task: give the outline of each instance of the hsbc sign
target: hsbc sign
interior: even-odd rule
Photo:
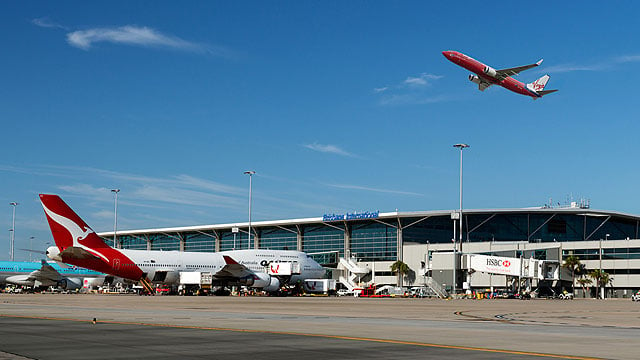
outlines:
[[[507,267],[507,268],[511,266],[511,261],[509,260],[502,260],[501,258],[489,257],[486,260],[486,265],[488,266],[501,267]]]
[[[521,266],[521,260],[517,258],[513,258],[479,255],[469,255],[469,268],[478,271],[497,274],[516,276],[520,276]]]

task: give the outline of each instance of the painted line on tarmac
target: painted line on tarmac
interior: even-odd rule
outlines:
[[[484,352],[541,357],[546,358],[578,360],[603,360],[600,358],[552,354],[532,352],[474,347],[425,343],[419,342],[383,339],[345,336],[278,331],[261,330],[195,326],[185,325],[159,324],[136,322],[131,322],[107,320],[97,320],[96,324],[134,325],[186,329],[238,332],[253,333],[259,333],[281,335],[301,336],[334,339],[373,342],[391,344],[419,346],[426,347]],[[92,323],[94,320],[33,316],[0,314],[0,317],[9,318],[35,319],[42,320],[68,321],[88,323]]]

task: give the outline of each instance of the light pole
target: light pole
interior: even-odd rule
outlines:
[[[32,236],[30,238],[30,245],[29,250],[30,248],[29,257],[29,261],[32,261],[32,257],[33,247],[32,248],[33,239],[36,237]]]
[[[459,239],[461,249],[462,247],[462,243],[463,237],[462,233],[463,229],[463,218],[462,214],[463,202],[463,149],[470,147],[470,145],[462,143],[454,144],[453,147],[459,148],[460,152],[460,163],[459,186]],[[454,272],[457,265],[457,254],[455,249],[454,254]],[[454,293],[456,284],[454,282]]]
[[[120,191],[120,189],[111,189],[111,192],[113,192],[115,196],[114,201],[114,248],[118,248],[117,241],[117,206],[118,194]]]
[[[249,175],[249,222],[248,226],[249,230],[248,239],[248,243],[249,249],[251,246],[251,239],[252,231],[251,226],[252,204],[252,177],[256,172],[252,170],[248,170],[250,171],[246,171],[243,173]],[[255,245],[254,243],[254,247],[255,249]]]
[[[12,212],[12,225],[10,241],[10,253],[9,251],[10,257],[10,261],[14,261],[14,251],[15,231],[15,216],[16,206],[20,204],[16,202],[14,202],[8,203],[13,207]]]

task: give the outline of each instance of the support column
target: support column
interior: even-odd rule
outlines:
[[[184,252],[185,251],[186,235],[184,234],[178,233],[179,241],[179,250],[180,252]]]
[[[351,243],[350,236],[350,232],[348,224],[345,221],[344,226],[344,254],[345,258],[350,258],[351,256],[351,252],[350,247]]]
[[[403,228],[399,227],[397,229],[397,259],[404,262],[403,257],[403,242],[402,229]]]
[[[147,246],[147,250],[150,251],[152,250],[152,244],[148,236],[149,235],[145,235],[145,238]]]
[[[214,236],[214,246],[215,252],[220,252],[220,250],[221,236],[219,232],[214,230],[213,232]]]
[[[252,236],[254,244],[254,249],[259,249],[260,247],[260,238],[257,231],[256,230],[255,234],[252,234]]]
[[[302,251],[303,247],[303,235],[300,226],[296,226],[297,230],[297,251]]]

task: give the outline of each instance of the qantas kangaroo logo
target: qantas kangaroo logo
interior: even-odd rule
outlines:
[[[271,264],[271,271],[273,274],[277,274],[279,273],[279,269],[280,265],[278,265],[274,268],[273,264],[272,266]]]
[[[54,221],[65,228],[71,235],[74,247],[78,247],[88,251],[89,252],[97,255],[104,259],[105,261],[109,262],[108,258],[102,254],[81,244],[80,242],[86,239],[90,234],[95,232],[90,228],[82,229],[80,226],[71,220],[63,216],[57,214],[50,210],[42,203],[44,209],[46,214]]]

